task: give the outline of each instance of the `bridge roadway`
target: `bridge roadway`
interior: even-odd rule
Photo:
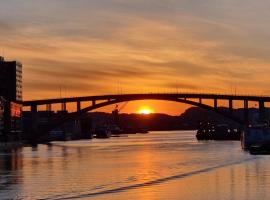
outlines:
[[[265,102],[270,102],[270,96],[240,95],[217,94],[210,94],[188,93],[150,93],[148,94],[127,94],[109,95],[89,96],[77,97],[61,98],[47,99],[35,100],[23,101],[23,106],[42,105],[55,104],[60,103],[64,103],[81,102],[90,101],[107,100],[109,101],[115,99],[131,99],[129,100],[135,99],[142,100],[151,99],[155,100],[164,99],[174,99],[179,98],[184,99],[182,98],[197,99],[206,99],[229,100],[235,100]]]

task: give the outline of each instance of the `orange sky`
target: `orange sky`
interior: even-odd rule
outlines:
[[[268,75],[270,71],[269,62],[270,42],[269,13],[270,2],[265,0],[258,1],[250,0],[243,1],[237,0],[207,0],[203,1],[187,0],[150,0],[146,1],[138,0],[60,0],[56,1],[44,0],[12,0],[6,1],[0,0],[0,53],[8,59],[16,59],[23,63],[24,100],[59,97],[61,88],[61,96],[77,96],[122,93],[169,92],[207,92],[228,93],[261,94],[268,95],[270,82]],[[166,112],[170,114],[179,114],[187,107],[181,104],[148,101],[131,103],[126,107],[125,112],[137,111],[141,105],[147,104],[157,112]]]

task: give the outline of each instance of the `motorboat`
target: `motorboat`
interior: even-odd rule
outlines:
[[[106,138],[110,138],[111,136],[111,130],[107,127],[103,126],[105,127],[97,127],[95,130],[96,139],[97,138],[104,138],[102,139]]]
[[[206,123],[200,123],[196,136],[197,139],[200,140],[240,140],[240,132],[238,128],[233,128],[231,127],[227,124],[219,124],[215,125],[208,122],[204,122]]]
[[[266,125],[259,125],[255,126],[247,127],[248,128],[244,129],[241,135],[241,145],[244,150],[248,150],[253,152],[266,151],[270,152],[270,127]]]

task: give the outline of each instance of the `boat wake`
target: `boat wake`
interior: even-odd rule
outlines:
[[[251,158],[250,158],[238,161],[228,163],[214,166],[185,173],[183,173],[175,175],[149,181],[143,183],[139,183],[122,187],[95,192],[83,194],[75,195],[60,195],[48,198],[42,198],[42,200],[65,200],[74,199],[89,198],[93,198],[101,195],[112,194],[116,193],[125,192],[129,190],[152,186],[164,183],[171,181],[188,177],[192,176],[209,172],[218,169],[230,166],[235,165],[241,164],[245,162],[249,162],[257,159],[261,157],[253,157]]]

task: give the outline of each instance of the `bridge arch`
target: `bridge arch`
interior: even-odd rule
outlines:
[[[255,101],[259,102],[259,106],[262,113],[264,113],[265,109],[264,104],[266,102],[270,102],[270,97],[246,96],[221,95],[205,94],[159,94],[152,93],[148,94],[131,94],[111,95],[97,96],[77,97],[71,98],[49,99],[41,100],[25,101],[21,103],[26,107],[30,105],[32,114],[32,127],[30,133],[34,139],[32,140],[37,141],[41,138],[46,136],[50,131],[58,127],[71,120],[75,120],[80,118],[84,116],[87,112],[103,107],[119,103],[128,101],[147,100],[155,100],[168,101],[182,103],[191,105],[205,109],[211,111],[220,115],[235,122],[241,126],[245,126],[247,122],[248,118],[248,101]],[[47,105],[56,104],[61,102],[63,106],[67,103],[77,103],[77,111],[70,113],[64,117],[56,120],[50,121],[47,127],[41,130],[38,130],[37,106],[42,105]],[[239,100],[244,102],[244,120],[233,115],[233,100]],[[229,112],[218,109],[218,100],[229,100]],[[80,108],[81,102],[87,102],[92,101],[92,105],[82,109]],[[200,101],[204,99],[213,100],[213,105],[204,104]],[[198,101],[190,100],[192,99],[197,99]]]
[[[148,100],[155,100],[168,101],[182,103],[187,104],[205,109],[216,113],[239,124],[240,125],[244,125],[244,122],[240,119],[239,118],[234,116],[230,113],[222,111],[217,108],[199,102],[193,101],[187,99],[173,98],[162,98],[164,97],[156,98],[139,98],[141,97],[135,98],[119,98],[111,100],[108,100],[108,101],[95,104],[82,109],[79,111],[74,112],[69,114],[70,115],[61,122],[62,123],[68,120],[72,119],[76,119],[88,112],[96,109],[111,105],[128,101]]]

